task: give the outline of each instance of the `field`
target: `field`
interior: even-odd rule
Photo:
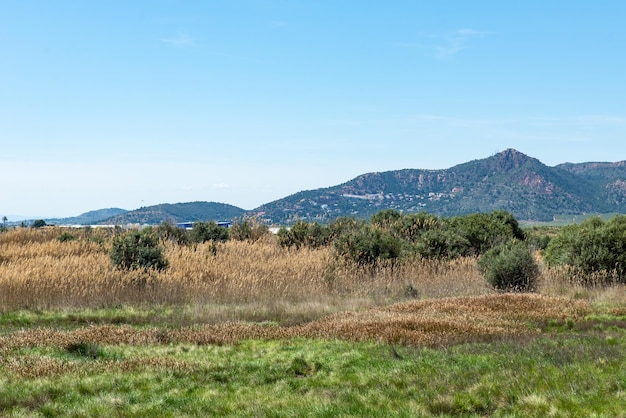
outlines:
[[[499,294],[488,287],[476,269],[476,259],[468,258],[451,262],[415,259],[399,265],[382,265],[369,271],[336,260],[330,249],[284,249],[269,236],[254,242],[233,241],[185,246],[165,243],[170,268],[161,272],[127,272],[114,269],[108,257],[113,232],[102,229],[66,230],[50,228],[13,230],[0,234],[0,416],[501,416],[626,416],[626,289],[621,285],[586,287],[571,284],[565,271],[543,270],[536,294]]]

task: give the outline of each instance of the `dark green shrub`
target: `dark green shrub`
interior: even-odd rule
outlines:
[[[390,260],[394,261],[398,259],[402,252],[403,242],[389,233],[380,230],[370,225],[366,225],[354,231],[349,231],[338,237],[335,241],[335,247],[337,254],[347,260],[354,262],[363,267],[368,266],[374,268],[382,260]]]
[[[198,222],[194,223],[190,234],[192,242],[199,243],[203,243],[208,241],[219,242],[226,242],[229,238],[229,232],[227,228],[219,226],[213,221],[208,222]]]
[[[286,247],[295,247],[298,249],[304,246],[312,248],[316,248],[329,244],[331,233],[328,227],[325,227],[316,222],[314,223],[310,223],[302,221],[298,221],[290,228],[281,228],[278,233],[278,241],[281,246]]]
[[[436,215],[432,215],[425,212],[420,212],[412,214],[403,215],[399,212],[392,209],[388,209],[380,212],[372,216],[370,222],[377,227],[388,232],[401,239],[412,242],[417,242],[423,233],[433,229],[443,227],[443,222]]]
[[[384,229],[390,230],[402,219],[403,215],[399,212],[393,209],[386,209],[388,210],[383,210],[371,216],[370,223]]]
[[[231,228],[230,227],[229,234],[230,238],[236,240],[241,241],[248,240],[251,235],[252,227],[248,221],[245,220],[241,222],[235,222]]]
[[[146,271],[151,269],[162,270],[168,267],[168,260],[165,258],[156,233],[152,228],[146,228],[141,231],[134,230],[124,233],[114,238],[112,247],[110,253],[110,258],[112,263],[116,268],[124,270],[133,270],[142,269]]]
[[[332,242],[339,237],[349,232],[352,232],[364,227],[368,223],[364,220],[358,220],[353,217],[345,217],[345,216],[336,219],[326,227],[328,231],[329,237],[329,242]]]
[[[569,225],[561,228],[557,235],[551,239],[544,253],[545,261],[549,267],[562,266],[566,265],[571,267],[583,278],[597,272],[616,273],[621,283],[626,279],[626,216],[617,216],[606,222],[597,217],[591,218],[578,225]]]
[[[76,240],[76,237],[73,235],[67,232],[62,233],[57,239],[60,242],[67,242],[71,241]]]
[[[103,356],[103,352],[101,348],[98,344],[89,342],[79,342],[77,343],[73,343],[66,347],[66,351],[74,356],[88,358],[93,359],[97,359]]]
[[[526,241],[534,248],[542,251],[546,249],[551,239],[556,236],[561,227],[547,226],[533,226],[533,227],[525,231],[526,235]]]
[[[229,229],[229,237],[235,240],[254,242],[270,234],[269,228],[255,219],[250,220],[244,220],[241,222],[236,223]]]
[[[425,258],[437,258],[441,259],[446,258],[450,259],[459,257],[469,255],[471,246],[469,240],[455,230],[444,228],[439,229],[432,229],[423,233],[419,241],[413,247],[414,252]]]
[[[188,244],[190,240],[188,231],[184,229],[170,223],[166,222],[162,222],[156,229],[158,235],[161,240],[173,242],[180,245],[184,245]]]
[[[36,220],[35,220],[32,225],[33,228],[39,228],[43,227],[47,225],[45,221],[46,220],[40,219]]]
[[[429,231],[439,229],[440,229],[446,225],[440,218],[435,215],[429,214],[425,212],[420,212],[413,214],[408,214],[403,216],[399,225],[397,228],[399,236],[404,239],[413,242],[417,242],[423,234]]]
[[[516,239],[522,241],[525,239],[525,234],[512,214],[501,210],[490,213],[478,213],[462,216],[452,218],[449,223],[449,228],[465,238],[470,243],[465,255],[480,255],[492,248],[507,242],[512,239]]]
[[[539,274],[539,268],[534,259],[531,251],[527,244],[520,241],[514,240],[507,243],[499,245],[485,252],[480,258],[478,262],[479,269],[484,276],[487,282],[496,289],[511,291],[526,291],[533,290],[535,286],[535,281]]]

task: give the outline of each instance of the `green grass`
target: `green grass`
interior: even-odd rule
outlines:
[[[383,417],[396,416],[506,416],[533,417],[556,416],[626,416],[626,332],[622,318],[599,312],[583,322],[566,321],[536,324],[544,330],[540,337],[430,349],[389,345],[375,342],[355,343],[332,340],[297,339],[274,341],[246,341],[230,346],[176,344],[129,346],[123,345],[75,344],[64,347],[52,346],[22,347],[5,352],[0,359],[0,416],[46,416],[50,417],[83,416],[263,416],[282,417],[309,416],[330,417],[353,416]],[[2,326],[4,333],[12,332],[4,315]],[[30,323],[40,325],[35,315]]]
[[[205,304],[199,305],[189,304],[185,305],[159,304],[147,304],[141,307],[121,305],[117,307],[45,310],[33,310],[25,309],[0,313],[0,335],[26,328],[51,327],[69,330],[91,325],[118,324],[124,324],[139,327],[159,326],[178,327],[192,326],[198,324],[214,324],[229,321],[248,320],[252,322],[274,322],[281,325],[290,325],[310,321],[337,311],[338,307],[328,306],[298,315],[297,308],[292,312],[276,312],[266,305],[250,304],[249,306],[242,304]]]

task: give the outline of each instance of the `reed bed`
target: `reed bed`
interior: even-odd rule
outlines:
[[[79,229],[45,228],[40,230],[18,229],[0,234],[0,313],[23,309],[34,310],[96,309],[178,305],[187,307],[181,324],[246,320],[256,322],[268,320],[286,324],[299,324],[341,311],[357,311],[414,299],[424,299],[492,295],[497,293],[487,285],[477,270],[475,258],[463,258],[451,261],[415,258],[395,265],[382,264],[373,269],[364,269],[337,259],[331,248],[309,249],[290,249],[281,247],[271,235],[253,242],[231,240],[225,243],[209,243],[185,246],[165,241],[165,254],[171,264],[166,271],[121,271],[113,267],[109,258],[111,239],[117,231],[105,229]],[[626,288],[622,285],[606,286],[607,278],[594,278],[596,285],[573,283],[571,271],[550,269],[542,271],[537,292],[545,295],[623,303]],[[72,235],[73,240],[58,240],[63,235]]]
[[[580,299],[595,303],[618,305],[626,303],[626,285],[620,282],[619,278],[615,272],[601,272],[589,274],[582,277],[571,269],[566,267],[561,268],[547,269],[543,270],[538,283],[538,291],[543,294],[548,295],[562,296],[574,299]]]
[[[109,257],[112,233],[105,230],[66,230],[58,228],[47,228],[42,230],[13,230],[0,235],[0,312],[22,309],[40,310],[129,306],[188,304],[202,307],[203,313],[195,312],[206,321],[245,319],[256,320],[272,319],[299,322],[316,318],[324,314],[345,310],[356,310],[412,298],[480,295],[492,292],[477,272],[474,259],[463,259],[450,262],[416,259],[397,265],[380,265],[373,269],[365,269],[337,260],[330,248],[296,250],[283,248],[270,236],[255,242],[233,241],[183,246],[168,242],[163,245],[171,267],[164,271],[121,271],[112,266]],[[77,239],[62,241],[57,239],[64,234],[70,234]]]

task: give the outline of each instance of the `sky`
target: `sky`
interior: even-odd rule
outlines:
[[[410,168],[442,169],[514,148],[551,166],[569,162],[626,160],[626,24],[626,1],[450,1],[388,0],[384,1],[328,0],[106,0],[0,0],[0,216],[67,217],[98,209],[116,207],[129,210],[161,203],[214,201],[251,209],[297,192],[340,184],[364,173]]]

